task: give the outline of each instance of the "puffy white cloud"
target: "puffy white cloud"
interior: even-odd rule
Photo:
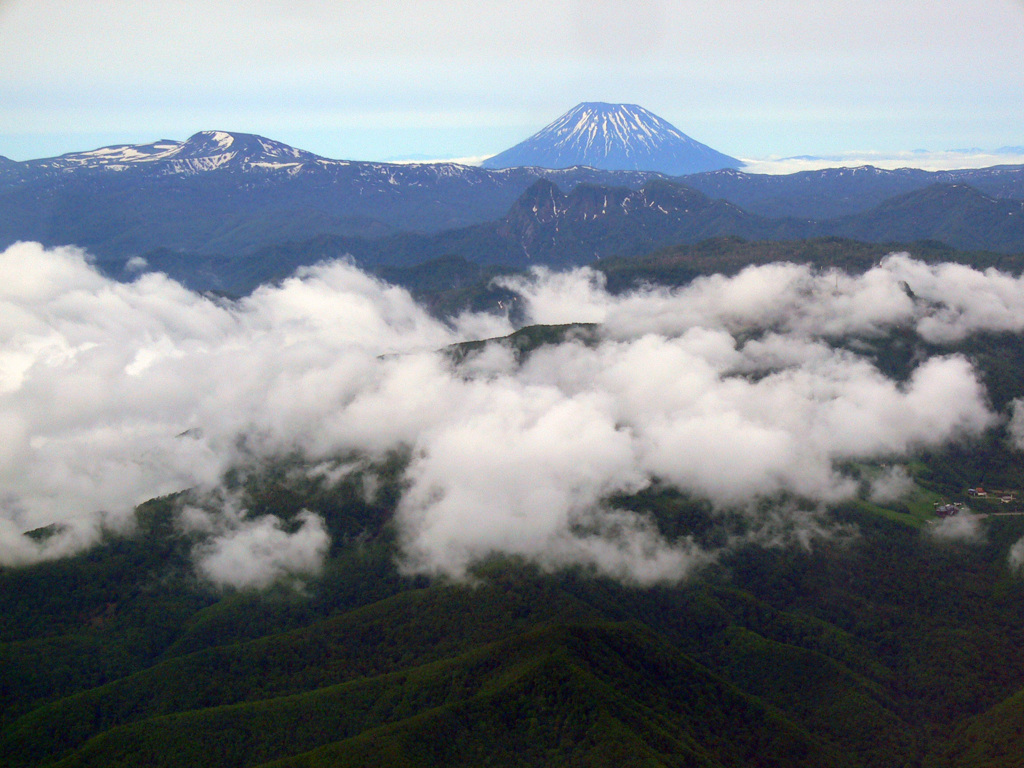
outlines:
[[[208,523],[218,534],[197,550],[197,566],[200,572],[215,584],[222,587],[265,587],[282,578],[316,575],[320,570],[329,545],[329,538],[323,519],[305,509],[298,515],[298,528],[292,532],[285,531],[281,519],[268,515],[252,519],[221,516],[216,520]]]
[[[983,518],[966,511],[961,511],[956,514],[933,522],[929,525],[928,532],[933,538],[944,541],[968,543],[981,543],[983,536]],[[1011,549],[1011,561],[1013,557]]]
[[[959,264],[924,264],[903,253],[889,255],[873,268],[855,277],[833,270],[821,272],[806,266],[785,263],[749,267],[732,277],[717,275],[700,278],[681,288],[654,287],[611,297],[604,289],[603,276],[586,267],[558,275],[539,268],[528,278],[509,278],[504,284],[521,293],[531,318],[542,323],[602,322],[609,334],[628,339],[647,332],[674,336],[694,327],[723,329],[733,332],[754,328],[821,337],[838,337],[849,334],[870,335],[901,325],[913,328],[927,341],[941,343],[956,341],[981,330],[1018,331],[1024,328],[1024,279],[989,269],[981,271]]]
[[[733,331],[755,328],[835,336],[853,333],[869,333],[898,323],[913,323],[915,308],[902,283],[904,267],[917,264],[907,257],[893,256],[862,275],[851,277],[839,272],[817,272],[809,267],[783,263],[746,268],[733,277],[716,275],[700,278],[681,288],[654,287],[611,297],[604,289],[604,276],[586,267],[556,275],[542,269],[535,270],[530,278],[509,278],[503,284],[521,293],[529,314],[536,322],[561,323],[576,321],[602,322],[610,335],[628,339],[644,333],[678,335],[695,326]]]
[[[913,481],[903,466],[892,466],[882,472],[871,480],[870,484],[869,499],[873,502],[882,504],[898,500],[905,497],[914,487]]]
[[[630,432],[618,428],[610,417],[606,394],[590,393],[569,397],[553,387],[523,386],[508,380],[499,384],[491,383],[467,397],[468,409],[447,423],[436,425],[417,441],[420,452],[409,471],[410,486],[399,508],[409,569],[460,573],[473,561],[497,551],[537,558],[553,547],[575,557],[583,557],[584,538],[571,535],[570,530],[596,514],[598,525],[604,522],[597,510],[603,498],[614,492],[638,489],[645,483],[636,461]]]
[[[492,553],[520,556],[548,569],[576,564],[639,583],[678,578],[712,557],[687,539],[667,542],[644,515],[615,508],[609,499],[662,481],[725,508],[748,508],[778,492],[806,499],[808,508],[853,494],[858,484],[835,469],[840,461],[895,457],[983,431],[995,421],[972,365],[957,355],[923,360],[905,383],[890,380],[865,359],[828,341],[849,334],[871,336],[901,325],[931,340],[956,339],[983,328],[1019,328],[1024,320],[1024,290],[1016,278],[892,256],[859,277],[782,264],[751,268],[731,278],[716,275],[677,289],[649,288],[613,297],[594,271],[539,272],[505,283],[520,292],[530,322],[601,322],[600,337],[541,347],[521,362],[503,344],[488,344],[457,365],[441,349],[462,339],[500,336],[512,330],[504,318],[468,313],[450,326],[431,317],[404,291],[377,281],[344,262],[320,265],[238,302],[218,301],[189,292],[161,275],[147,274],[128,284],[106,280],[75,250],[16,244],[0,255],[0,563],[24,562],[85,547],[103,527],[129,526],[135,503],[187,487],[212,488],[242,453],[248,458],[300,451],[325,478],[345,474],[338,457],[408,448],[410,459],[396,516],[405,570],[458,577]],[[271,517],[252,520],[223,509],[205,532],[217,538],[199,553],[199,568],[218,584],[264,584],[283,574],[314,572],[327,540],[323,522],[311,513],[290,533]],[[806,543],[827,532],[819,519],[794,508],[776,515],[789,526],[761,519],[764,542],[785,538]],[[40,545],[21,534],[52,522],[63,530]]]
[[[406,292],[382,284],[343,262],[305,270],[273,289],[263,288],[239,303],[218,302],[188,291],[159,274],[147,274],[126,285],[108,280],[91,267],[82,252],[68,248],[49,249],[23,242],[0,253],[0,470],[4,495],[0,503],[0,560],[25,559],[33,552],[19,532],[58,522],[64,531],[47,542],[44,553],[65,551],[61,541],[85,542],[96,536],[100,512],[106,525],[116,527],[130,521],[131,508],[145,499],[197,485],[213,485],[237,456],[239,436],[246,436],[246,449],[271,453],[317,440],[322,420],[382,377],[381,355],[442,347],[460,337],[418,307]],[[491,318],[491,335],[508,331],[504,322]]]
[[[1012,545],[1008,553],[1008,564],[1012,571],[1020,571],[1024,566],[1024,537]]]
[[[1017,449],[1024,450],[1024,400],[1020,399],[1015,399],[1010,404],[1010,421],[1008,427],[1008,431],[1011,442]]]

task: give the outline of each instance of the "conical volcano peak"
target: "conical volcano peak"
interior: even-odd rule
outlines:
[[[611,137],[616,135],[625,140],[637,132],[649,135],[656,132],[662,132],[682,137],[682,133],[669,123],[648,110],[636,104],[616,104],[601,102],[583,102],[567,112],[547,128],[569,125]]]
[[[671,124],[639,105],[584,101],[523,142],[485,161],[482,165],[487,168],[503,168],[519,166],[533,166],[557,169],[583,165],[605,170],[636,170],[657,171],[670,175],[682,175],[726,168],[739,168],[743,163],[688,137]]]

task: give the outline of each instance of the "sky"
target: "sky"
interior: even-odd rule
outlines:
[[[0,0],[0,155],[19,161],[113,144],[185,138],[202,129],[257,133],[334,159],[483,158],[523,140],[581,101],[637,102],[692,137],[734,157],[761,160],[805,155],[925,157],[913,151],[992,150],[1024,143],[1024,0],[915,0],[869,5],[832,0],[722,0],[714,4],[692,0],[349,0],[163,0],[159,3],[106,0]]]

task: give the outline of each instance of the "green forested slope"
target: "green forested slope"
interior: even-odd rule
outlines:
[[[701,766],[998,767],[1016,765],[1024,745],[1024,581],[1008,564],[1009,549],[1024,536],[1024,516],[977,517],[977,537],[941,538],[929,498],[961,499],[968,480],[1004,488],[1024,486],[1021,457],[998,430],[971,444],[916,455],[907,467],[918,488],[911,500],[884,507],[861,498],[821,512],[841,534],[804,545],[748,541],[744,520],[657,484],[613,503],[645,514],[666,538],[721,544],[717,557],[679,584],[637,587],[575,569],[547,573],[509,557],[479,563],[465,584],[401,574],[392,519],[404,458],[395,455],[331,483],[304,471],[294,455],[224,479],[250,513],[292,520],[304,507],[319,510],[332,537],[322,574],[261,589],[219,589],[201,578],[193,560],[194,535],[174,523],[189,494],[156,499],[137,509],[138,526],[73,557],[0,571],[0,766],[567,766]],[[975,360],[997,407],[1022,394],[1024,354],[1009,335],[965,341],[957,350]],[[874,360],[897,377],[911,353],[877,341]],[[525,348],[588,329],[565,327],[527,330],[516,338]],[[378,492],[368,501],[363,474],[375,476]]]
[[[1009,517],[993,523],[990,542],[981,546],[937,544],[915,529],[865,523],[858,541],[812,551],[744,549],[684,585],[639,589],[581,574],[545,575],[508,561],[483,568],[476,584],[419,584],[394,575],[395,595],[346,609],[285,590],[220,595],[201,585],[165,587],[161,599],[189,616],[156,639],[131,601],[152,600],[152,577],[171,566],[152,562],[147,570],[122,570],[95,585],[119,600],[104,623],[65,600],[50,608],[50,624],[30,627],[2,645],[6,718],[0,746],[5,765],[257,765],[277,760],[289,765],[605,765],[914,765],[932,751],[937,765],[971,764],[980,732],[985,740],[1020,745],[1014,730],[1024,678],[1024,591],[1004,566],[1005,550],[1024,525]],[[138,539],[108,543],[80,558],[2,573],[5,603],[14,609],[20,598],[8,588],[29,575],[48,583],[54,572],[114,557],[110,550],[144,548],[151,543]],[[386,547],[381,549],[366,567],[390,569]],[[146,654],[130,649],[150,632]]]
[[[952,737],[926,762],[927,768],[950,768],[967,765],[983,768],[1011,768],[1020,764],[1022,735],[1024,731],[1024,688],[990,710],[974,718],[958,729]]]

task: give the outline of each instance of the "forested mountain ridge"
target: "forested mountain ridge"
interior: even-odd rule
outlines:
[[[857,514],[862,540],[837,547],[819,544],[811,551],[746,549],[678,588],[629,588],[584,574],[547,576],[501,561],[479,572],[476,586],[416,584],[394,575],[378,532],[369,551],[338,551],[327,573],[307,595],[278,591],[221,595],[185,581],[168,588],[175,561],[159,557],[159,539],[114,540],[71,562],[4,574],[7,616],[32,599],[39,625],[9,624],[3,642],[6,723],[0,741],[7,765],[188,765],[213,758],[222,765],[258,765],[286,757],[292,764],[471,765],[489,756],[504,765],[626,764],[643,758],[655,765],[745,766],[756,756],[777,765],[867,766],[902,765],[1010,765],[1005,762],[959,762],[958,726],[969,739],[1018,717],[1011,701],[1024,684],[1019,672],[1021,586],[993,564],[1023,528],[1013,519],[993,520],[992,545],[978,549],[944,545],[910,530]],[[80,586],[57,602],[39,593],[62,572]],[[1018,746],[1012,739],[988,750],[997,755]],[[173,508],[169,500],[149,506],[165,515]],[[68,666],[46,663],[56,652]],[[351,587],[374,581],[370,593]],[[144,586],[158,577],[165,587]]]
[[[551,180],[539,179],[522,194],[500,220],[432,234],[399,233],[380,237],[330,235],[268,246],[246,255],[184,253],[164,248],[143,254],[149,269],[163,271],[195,289],[245,293],[264,281],[285,277],[298,267],[348,255],[366,269],[406,268],[444,257],[458,257],[479,266],[514,269],[542,266],[564,268],[609,259],[640,256],[658,249],[727,237],[751,241],[775,241],[783,251],[786,243],[828,237],[885,244],[889,251],[927,240],[964,251],[987,251],[1010,255],[1024,252],[1024,201],[993,198],[963,184],[938,184],[886,201],[867,212],[827,221],[765,218],[673,182],[655,178],[637,189],[580,183],[566,194]],[[100,259],[110,274],[123,278],[134,277],[123,259]]]
[[[712,197],[726,199],[753,213],[772,218],[830,219],[864,212],[891,198],[936,184],[965,184],[993,197],[1007,199],[1024,199],[1024,173],[1020,166],[996,166],[988,168],[939,171],[928,171],[912,168],[890,170],[867,166],[846,168],[832,168],[781,175],[751,174],[736,170],[723,170],[687,176],[683,183]]]
[[[829,234],[850,237],[875,242],[882,240],[910,241],[922,239],[936,240],[960,249],[984,249],[1006,253],[1024,253],[1024,201],[993,198],[964,183],[931,185],[888,200],[866,213],[821,223],[820,227]]]

